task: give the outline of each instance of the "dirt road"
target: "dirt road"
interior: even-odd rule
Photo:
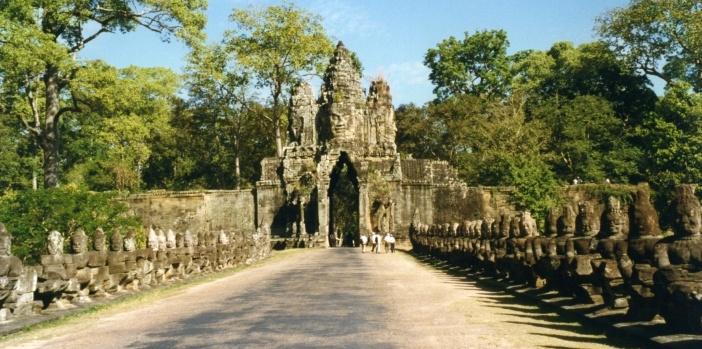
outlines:
[[[515,299],[510,295],[480,288],[466,279],[447,275],[418,262],[413,256],[400,252],[393,254],[361,254],[359,249],[336,248],[299,253],[281,261],[247,269],[228,277],[191,287],[167,298],[115,311],[91,315],[62,326],[38,331],[0,344],[4,348],[343,348],[608,348],[627,343],[614,343],[596,330],[587,329],[576,322]]]

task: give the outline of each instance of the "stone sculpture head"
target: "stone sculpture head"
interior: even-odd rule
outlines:
[[[166,238],[166,248],[170,249],[176,247],[176,237],[174,232],[170,229],[167,231]]]
[[[639,186],[636,191],[631,224],[632,228],[631,237],[640,237],[660,234],[659,218],[658,213],[650,202],[650,196],[648,186]]]
[[[512,238],[517,238],[521,236],[520,225],[520,221],[521,219],[519,215],[512,217],[511,218],[509,222],[509,236]]]
[[[181,231],[177,232],[175,236],[176,240],[176,247],[179,248],[185,247],[185,242],[184,235]]]
[[[223,230],[221,230],[219,234],[218,240],[219,244],[229,245],[229,237],[227,233]]]
[[[530,211],[525,211],[522,215],[520,222],[521,237],[529,237],[537,235],[537,230],[536,221],[532,217]]]
[[[158,250],[165,251],[167,247],[167,239],[165,233],[160,228],[157,230],[158,244]]]
[[[619,200],[613,196],[609,196],[605,207],[605,211],[603,214],[604,236],[609,237],[619,237],[624,234],[628,233],[628,232],[625,226],[627,222],[625,214],[621,209],[621,205]]]
[[[675,199],[675,207],[673,228],[676,236],[685,237],[699,236],[702,228],[702,217],[701,219],[702,209],[699,201],[695,195],[695,185],[684,184],[676,186]]]
[[[0,223],[0,257],[4,257],[12,255],[11,254],[11,236],[2,223]]]
[[[594,210],[592,206],[589,202],[585,201],[578,204],[579,212],[576,219],[576,229],[575,233],[577,236],[590,237],[596,236],[599,232],[599,218],[595,216]]]
[[[71,248],[73,253],[83,253],[87,251],[88,237],[85,233],[83,229],[79,228],[70,236],[71,244]]]
[[[123,245],[123,239],[121,233],[117,230],[115,230],[111,236],[110,239],[110,251],[117,252],[122,251]]]
[[[110,251],[117,252],[122,251],[122,235],[119,231],[119,230],[114,229],[116,230],[110,236]]]
[[[338,101],[334,101],[328,108],[332,136],[336,139],[343,140],[348,140],[352,139],[352,132],[355,131],[355,127],[354,118],[350,107],[345,107]]]
[[[124,239],[124,243],[123,243],[125,252],[126,251],[132,251],[136,250],[136,235],[133,229],[130,229],[126,235]]]
[[[147,239],[147,245],[148,249],[155,251],[159,250],[158,249],[159,242],[158,241],[158,237],[153,227],[150,227],[148,232]]]
[[[561,207],[551,207],[548,211],[545,218],[545,236],[552,237],[557,236],[558,232],[558,221],[561,214]]]
[[[101,252],[105,251],[105,246],[106,236],[104,232],[101,228],[97,228],[93,235],[93,249],[96,251]]]
[[[558,235],[561,236],[572,235],[575,233],[576,223],[576,214],[571,205],[567,204],[563,206],[561,215],[558,220]]]
[[[184,234],[184,247],[192,247],[196,246],[196,243],[194,241],[194,237],[192,233],[188,230],[186,228],[186,232]]]
[[[58,255],[63,254],[63,245],[64,239],[61,233],[55,230],[49,233],[47,241],[47,251],[49,255]]]

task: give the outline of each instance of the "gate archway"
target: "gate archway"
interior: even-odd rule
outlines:
[[[347,153],[342,152],[337,162],[331,172],[328,192],[329,200],[329,236],[330,246],[341,246],[350,247],[356,245],[360,237],[359,216],[359,183],[357,173]]]

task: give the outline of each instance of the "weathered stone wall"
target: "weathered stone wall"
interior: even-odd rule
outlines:
[[[189,230],[195,232],[202,231],[252,231],[256,229],[256,208],[253,190],[222,190],[219,191],[165,192],[160,192],[132,195],[119,199],[128,205],[131,213],[141,217],[145,226],[171,227],[182,231]]]

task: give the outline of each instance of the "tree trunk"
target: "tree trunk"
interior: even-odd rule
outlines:
[[[240,158],[238,154],[235,157],[235,165],[234,163],[235,169],[235,186],[236,190],[240,190],[241,188],[240,168]]]
[[[273,120],[275,131],[276,153],[278,158],[283,158],[283,148],[282,141],[281,128],[280,121],[281,117],[279,109],[279,101],[281,93],[282,86],[276,86],[273,96]]]
[[[43,126],[42,134],[39,137],[39,144],[42,149],[44,158],[43,168],[44,172],[44,188],[54,188],[59,186],[59,136],[58,129],[59,109],[60,107],[59,102],[60,88],[58,80],[58,69],[55,67],[48,67],[44,80],[46,91],[46,99],[45,122]]]

